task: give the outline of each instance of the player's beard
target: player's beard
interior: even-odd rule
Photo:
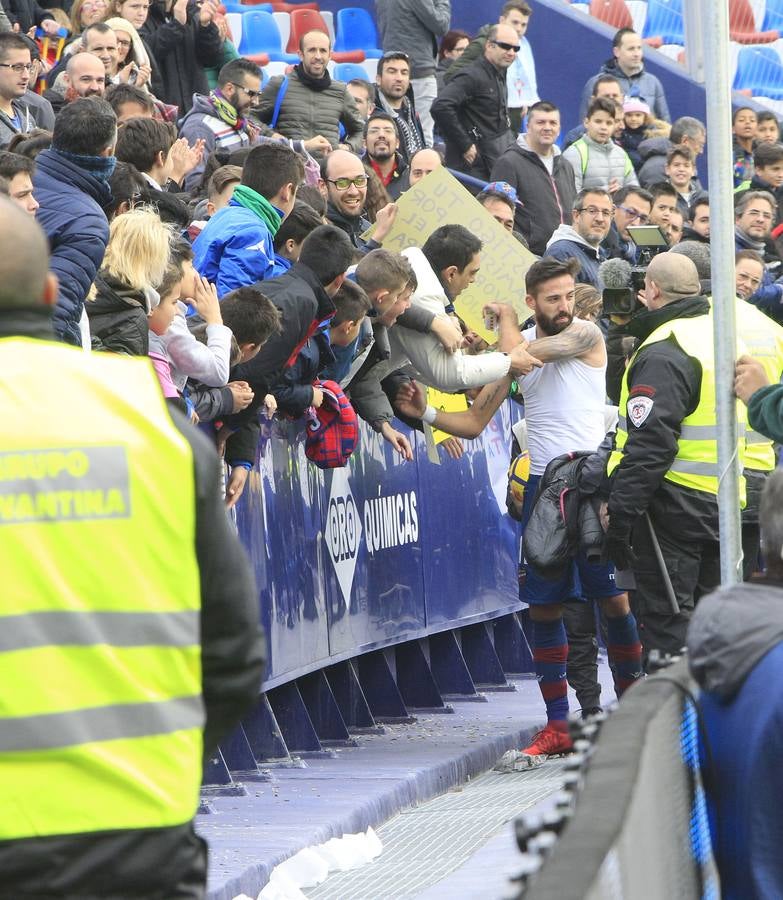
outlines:
[[[567,314],[559,313],[553,318],[542,313],[536,312],[536,324],[538,329],[548,336],[553,336],[559,334],[569,326],[573,320],[573,314]]]

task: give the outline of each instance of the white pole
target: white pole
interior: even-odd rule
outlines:
[[[710,230],[714,324],[715,376],[718,430],[718,461],[721,474],[718,493],[722,584],[727,587],[740,581],[742,560],[739,497],[740,464],[737,455],[738,440],[735,398],[733,392],[734,363],[736,355],[733,187],[733,162],[731,128],[731,85],[729,67],[728,0],[699,0],[698,6],[703,35],[707,120],[708,175],[711,206]]]

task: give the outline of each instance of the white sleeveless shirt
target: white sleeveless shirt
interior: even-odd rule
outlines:
[[[546,363],[517,380],[524,400],[531,474],[542,475],[551,460],[569,451],[596,450],[606,434],[604,416],[606,397],[606,363],[599,367],[591,366],[576,358]],[[523,336],[529,343],[537,339],[536,326],[523,331]]]

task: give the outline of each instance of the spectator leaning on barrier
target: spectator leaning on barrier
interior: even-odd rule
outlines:
[[[331,39],[322,31],[309,31],[300,38],[298,51],[300,60],[289,75],[273,77],[263,89],[256,114],[257,118],[275,132],[289,139],[303,140],[306,149],[322,157],[340,145],[358,152],[362,149],[364,122],[345,83],[331,78],[327,68],[331,53]]]
[[[257,699],[263,670],[263,638],[258,619],[257,598],[248,562],[227,520],[218,491],[219,469],[215,451],[185,420],[166,409],[149,363],[112,355],[86,354],[52,343],[50,311],[58,296],[54,278],[47,274],[46,238],[29,216],[1,200],[0,319],[4,417],[17,425],[3,440],[6,458],[28,473],[5,498],[2,567],[18,590],[13,604],[4,606],[2,630],[9,650],[3,700],[4,732],[12,728],[15,739],[0,752],[4,801],[25,814],[3,816],[0,831],[3,891],[12,896],[89,897],[117,895],[145,897],[202,896],[206,889],[206,844],[193,830],[204,763]],[[19,623],[36,628],[36,641],[28,641]],[[72,462],[71,476],[63,470],[63,458]],[[25,392],[10,389],[21,378]]]
[[[295,202],[297,188],[304,175],[302,160],[289,147],[276,143],[269,143],[252,148],[243,167],[241,184],[235,187],[232,198],[227,205],[210,219],[194,243],[196,269],[216,285],[220,296],[235,288],[274,277],[283,271],[275,262],[273,239]]]
[[[613,193],[618,189],[639,184],[630,159],[625,151],[612,140],[615,123],[615,103],[605,98],[596,98],[590,102],[585,120],[585,134],[579,138],[564,151],[563,156],[571,165],[574,171],[576,188],[578,192],[585,188],[599,188]]]
[[[50,266],[58,281],[58,296],[53,318],[55,333],[62,340],[77,345],[84,343],[89,347],[89,337],[81,335],[80,320],[86,325],[84,302],[103,258],[109,235],[109,227],[105,211],[111,200],[109,181],[115,165],[114,148],[117,136],[116,116],[105,101],[94,98],[76,100],[61,111],[56,119],[51,148],[38,154],[33,184],[40,207],[36,215],[48,238],[51,252]]]
[[[407,164],[404,156],[398,151],[399,143],[398,132],[393,118],[385,112],[375,111],[369,118],[365,127],[366,160],[378,176],[386,189],[391,200],[397,200],[407,182]]]
[[[718,478],[711,313],[708,300],[700,294],[700,284],[694,263],[683,255],[663,252],[654,258],[647,269],[644,287],[647,309],[633,316],[627,331],[642,342],[629,364],[622,383],[615,448],[608,462],[608,527],[605,552],[620,570],[632,570],[636,582],[632,603],[639,625],[646,660],[651,650],[676,654],[684,644],[687,626],[699,596],[720,584],[717,499]],[[675,614],[666,591],[655,545],[656,537],[679,609]],[[741,460],[744,453],[744,414],[739,424]]]
[[[752,582],[718,590],[702,598],[691,622],[687,638],[689,668],[701,688],[699,702],[704,744],[709,747],[709,777],[706,787],[715,856],[720,877],[721,894],[729,900],[759,900],[783,895],[783,867],[778,849],[783,838],[783,822],[778,798],[782,789],[780,764],[781,742],[779,693],[769,687],[778,683],[783,669],[783,476],[779,470],[772,475],[761,499],[761,529],[767,564],[766,574]]]
[[[421,121],[426,146],[433,146],[433,122],[430,111],[431,106],[437,95],[436,67],[437,41],[449,31],[451,19],[451,0],[376,0],[376,12],[382,47],[385,53],[404,50],[409,56],[411,65],[410,77],[416,105]]]
[[[493,165],[514,142],[514,134],[511,129],[507,109],[506,71],[514,59],[519,46],[516,31],[510,25],[497,25],[490,28],[482,57],[456,74],[433,103],[432,114],[439,131],[446,143],[446,164],[451,167],[484,181],[489,180]]]
[[[643,61],[644,53],[642,39],[632,28],[622,28],[615,33],[612,44],[613,56],[603,66],[599,74],[612,74],[617,78],[626,99],[633,97],[643,100],[650,108],[654,116],[667,122],[671,121],[663,87],[658,78],[645,70]],[[584,118],[594,83],[598,75],[588,80],[583,90],[580,108],[580,116]]]
[[[528,113],[528,130],[498,160],[492,168],[491,180],[508,182],[516,191],[521,205],[517,206],[515,228],[525,237],[532,253],[542,255],[551,236],[560,224],[571,224],[571,211],[576,193],[574,171],[555,144],[560,132],[560,114],[557,108],[546,100],[532,105]]]
[[[410,81],[410,63],[408,55],[400,51],[393,51],[384,54],[379,60],[374,97],[375,110],[382,110],[393,117],[398,134],[399,151],[406,162],[419,150],[426,146],[420,119],[416,111],[413,91]]]
[[[607,237],[612,221],[614,207],[609,192],[599,189],[585,189],[575,197],[572,215],[573,225],[561,225],[550,238],[544,256],[564,261],[575,258],[580,267],[575,275],[577,282],[599,287],[598,269],[601,258],[601,243]]]
[[[693,117],[685,116],[677,119],[673,124],[668,138],[662,137],[649,138],[641,143],[638,149],[642,162],[639,172],[639,181],[642,186],[646,187],[664,180],[667,155],[675,147],[683,147],[690,150],[696,158],[704,152],[706,140],[706,129],[704,123]],[[699,190],[701,186],[695,174],[691,190]]]
[[[255,105],[260,92],[260,73],[257,65],[249,60],[240,58],[229,62],[220,69],[216,89],[207,96],[195,94],[192,107],[180,123],[179,134],[193,144],[198,140],[203,141],[204,153],[202,161],[190,171],[185,180],[186,189],[191,190],[200,182],[207,156],[215,150],[227,152],[252,144],[257,138],[258,131],[245,116]]]

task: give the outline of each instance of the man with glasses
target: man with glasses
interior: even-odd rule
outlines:
[[[208,96],[195,94],[192,108],[181,121],[179,135],[193,145],[199,140],[204,141],[204,154],[201,162],[188,175],[185,182],[185,190],[190,190],[200,182],[206,160],[210,153],[216,150],[228,153],[254,143],[258,137],[258,130],[247,120],[246,115],[255,105],[260,94],[260,71],[256,64],[247,59],[241,58],[228,62],[219,72],[217,86]]]
[[[411,84],[422,126],[425,145],[431,147],[433,142],[433,120],[431,114],[431,106],[437,95],[436,66],[436,55],[439,39],[445,35],[451,26],[451,0],[376,0],[375,4],[378,27],[384,53],[404,49],[409,55]]]
[[[367,190],[367,175],[361,159],[350,151],[336,150],[329,154],[321,163],[321,176],[326,185],[328,199],[326,216],[329,222],[344,231],[349,237],[354,247],[362,254],[379,247],[387,235],[396,216],[397,208],[395,204],[388,204],[377,213],[373,238],[366,242],[361,235],[371,226],[364,214]]]
[[[763,259],[765,267],[760,287],[747,300],[760,309],[779,324],[783,324],[783,283],[780,258],[770,235],[777,211],[777,205],[771,193],[764,191],[748,191],[740,197],[735,207],[735,248],[737,252],[745,250],[755,250]]]
[[[32,66],[30,49],[24,38],[19,35],[11,33],[2,33],[0,37],[0,147],[6,147],[15,134],[27,133],[37,127],[36,120],[23,99],[28,90]]]
[[[432,115],[446,144],[446,165],[484,181],[490,181],[492,168],[498,158],[515,142],[507,110],[506,73],[520,47],[516,30],[509,25],[497,25],[490,28],[483,57],[455,75],[432,106]]]
[[[580,192],[575,198],[572,214],[573,225],[562,225],[555,231],[547,245],[545,256],[564,261],[575,259],[580,263],[580,268],[575,277],[577,282],[599,287],[598,269],[602,258],[600,245],[608,234],[614,215],[614,209],[611,197],[608,192],[601,189],[588,189]]]
[[[254,117],[269,127],[275,135],[294,140],[302,140],[310,152],[320,158],[339,146],[358,152],[362,150],[364,122],[345,83],[331,78],[327,68],[331,55],[331,41],[329,35],[321,31],[308,31],[299,40],[299,62],[289,74],[273,77],[263,89]]]
[[[614,216],[609,232],[601,245],[606,257],[624,259],[634,266],[638,257],[638,249],[632,240],[628,231],[628,226],[635,227],[648,224],[653,200],[652,195],[642,188],[630,186],[620,190],[614,194]]]
[[[419,150],[426,146],[421,122],[416,110],[413,92],[410,79],[410,62],[407,54],[399,51],[392,51],[383,55],[378,62],[374,100],[376,108],[384,110],[394,118],[398,136],[399,151],[406,162]]]
[[[379,177],[391,199],[396,201],[402,192],[407,181],[405,177],[408,169],[405,159],[399,151],[398,134],[394,119],[385,112],[379,111],[371,115],[365,128],[366,160]]]

